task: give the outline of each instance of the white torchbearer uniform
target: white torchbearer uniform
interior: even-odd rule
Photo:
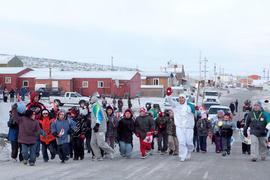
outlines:
[[[174,113],[174,120],[176,127],[176,134],[178,139],[179,145],[179,156],[182,161],[183,158],[183,160],[187,159],[187,155],[192,152],[194,148],[193,139],[194,127],[195,123],[194,119],[194,115],[190,106],[186,102],[183,104],[178,103],[180,102],[173,101],[171,97],[166,97],[171,106]]]

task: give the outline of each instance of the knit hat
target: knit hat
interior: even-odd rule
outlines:
[[[259,101],[258,101],[253,105],[256,106],[262,107],[262,103]]]
[[[77,111],[75,109],[71,109],[70,112],[72,114],[77,115]]]
[[[21,114],[23,114],[26,108],[26,105],[22,103],[17,103],[17,112]]]
[[[143,112],[141,111],[146,112],[146,109],[143,107],[141,107],[140,110],[140,112]]]
[[[179,98],[182,97],[184,97],[186,100],[186,95],[185,94],[181,94],[180,93]]]
[[[60,109],[58,112],[58,115],[61,113],[65,114],[65,110],[64,109]]]

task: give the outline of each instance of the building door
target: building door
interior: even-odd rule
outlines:
[[[58,81],[52,81],[52,89],[58,89]]]

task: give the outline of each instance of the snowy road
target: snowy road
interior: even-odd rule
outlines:
[[[266,180],[270,180],[269,167],[269,160],[263,162],[259,161],[256,163],[251,162],[249,155],[241,155],[241,143],[238,137],[238,133],[235,131],[234,136],[237,141],[233,144],[231,156],[223,157],[221,155],[214,152],[214,146],[208,140],[208,151],[206,154],[198,153],[192,153],[192,161],[180,162],[176,156],[160,155],[155,152],[154,155],[145,160],[141,160],[139,151],[138,140],[136,137],[134,143],[133,158],[128,160],[120,157],[118,152],[116,158],[112,160],[107,159],[102,162],[93,162],[89,154],[86,154],[85,160],[81,161],[75,161],[71,160],[66,164],[60,164],[58,158],[47,163],[43,163],[42,158],[38,158],[37,162],[35,167],[26,166],[20,163],[15,163],[10,161],[4,162],[0,162],[0,169],[1,179],[86,179],[132,179],[141,180],[145,179],[158,180],[181,179],[199,180],[203,179],[212,180],[227,180],[231,179],[252,180],[257,179]],[[227,94],[221,99],[223,105],[229,105],[229,103],[237,98],[239,101],[240,110],[245,99],[251,98],[255,93],[253,92],[239,90],[236,92],[232,92],[232,94]],[[235,118],[241,117],[243,116],[242,112],[235,116]]]

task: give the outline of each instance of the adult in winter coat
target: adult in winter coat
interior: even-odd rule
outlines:
[[[73,160],[78,160],[80,157],[80,160],[83,160],[84,158],[84,144],[85,134],[87,126],[87,122],[85,121],[84,120],[81,115],[80,115],[78,110],[73,109],[70,111],[71,115],[71,116],[76,125],[76,128],[73,134],[72,135],[73,144],[74,156]]]
[[[201,118],[197,121],[196,128],[197,126],[197,131],[199,138],[200,146],[200,150],[203,152],[207,152],[207,139],[208,133],[211,128],[211,123],[207,118],[207,116],[206,111],[202,111],[201,114]]]
[[[124,113],[124,117],[119,121],[118,130],[118,136],[117,136],[119,143],[121,156],[128,158],[130,158],[132,154],[133,144],[133,134],[135,131],[135,124],[133,118],[133,111],[130,109],[126,109]]]
[[[168,135],[166,131],[167,119],[165,116],[165,113],[161,111],[159,111],[158,114],[159,117],[156,118],[155,123],[156,131],[158,132],[157,137],[158,135],[158,151],[160,151],[162,155],[163,154],[167,151],[168,145]]]
[[[229,104],[231,105],[229,107],[233,115],[234,115],[235,107],[234,103],[233,102]]]
[[[235,111],[238,112],[238,99],[236,99],[235,104]]]
[[[168,95],[171,95],[171,91],[170,89],[167,91],[167,97],[168,101],[172,107],[172,109],[174,112],[174,119],[176,127],[176,132],[179,144],[179,155],[180,161],[190,160],[191,156],[191,152],[192,152],[194,148],[193,139],[193,132],[195,123],[194,120],[195,106],[187,102],[185,95],[181,94],[179,97],[179,102],[173,101],[173,99],[169,96]]]
[[[7,89],[6,87],[3,92],[3,98],[4,102],[7,102],[9,94],[8,90]]]
[[[10,116],[9,120],[7,124],[9,128],[8,137],[9,142],[10,140],[11,146],[11,157],[16,161],[17,161],[18,151],[19,149],[19,160],[22,161],[23,161],[22,150],[21,145],[18,141],[19,128],[17,123],[12,119],[11,110],[10,112]],[[25,104],[20,104],[22,103],[18,104],[17,110],[18,114],[20,117],[23,116],[24,112],[26,108]]]
[[[25,99],[25,96],[27,92],[27,89],[24,87],[22,87],[20,92],[21,94],[22,101],[26,100]]]
[[[103,159],[101,155],[101,149],[110,155],[110,158],[113,158],[114,152],[114,151],[105,141],[105,134],[107,130],[107,123],[108,121],[106,113],[99,103],[98,104],[98,99],[96,96],[92,96],[90,102],[92,104],[91,111],[91,126],[93,130],[92,129],[91,144],[90,142],[93,151],[95,155],[97,160],[102,161]]]
[[[91,141],[91,136],[92,132],[91,125],[91,119],[90,115],[91,116],[89,111],[88,106],[85,106],[81,112],[82,117],[84,122],[86,122],[86,128],[85,132],[86,142],[86,146],[89,154],[91,151],[93,156],[94,156],[90,143]]]
[[[140,148],[142,156],[141,158],[144,159],[146,158],[146,150],[150,152],[148,153],[151,154],[151,144],[152,140],[149,142],[145,142],[146,138],[147,137],[152,136],[154,132],[154,121],[152,117],[146,114],[146,109],[142,107],[140,110],[140,116],[137,117],[135,121],[135,128],[136,136],[139,137],[140,141]],[[149,133],[151,133],[152,134],[148,136]]]
[[[247,138],[247,130],[249,126],[250,128],[251,147],[251,151],[252,161],[254,161],[255,162],[260,155],[262,161],[266,159],[267,149],[265,143],[267,132],[266,126],[267,124],[267,118],[264,113],[263,111],[261,102],[256,102],[254,105],[253,110],[248,114],[247,119],[246,125],[244,130],[244,134]]]
[[[117,136],[117,132],[118,122],[119,121],[117,117],[114,115],[114,111],[112,107],[111,106],[107,106],[106,111],[108,121],[107,124],[106,141],[114,150],[114,144]]]
[[[40,98],[40,94],[37,92],[32,92],[30,96],[30,98],[31,102],[26,105],[26,109],[35,112],[35,116],[36,120],[39,120],[41,115],[41,111],[46,108],[43,104],[39,102]],[[40,147],[40,135],[37,135],[36,146],[36,156],[39,157]]]
[[[119,113],[122,113],[123,103],[123,102],[122,98],[119,98],[118,103],[118,109]]]
[[[44,162],[48,162],[49,159],[47,150],[49,149],[51,155],[51,159],[54,159],[56,154],[56,150],[55,146],[56,142],[56,138],[51,134],[50,128],[52,123],[55,119],[54,118],[50,118],[49,113],[50,112],[46,109],[43,109],[41,113],[41,117],[39,121],[38,119],[39,125],[40,123],[41,131],[40,138],[42,146],[42,153]]]
[[[19,127],[19,131],[18,142],[21,143],[22,147],[22,152],[24,164],[27,164],[29,158],[29,164],[30,166],[34,166],[36,159],[36,153],[35,148],[36,138],[39,134],[40,132],[40,128],[38,122],[35,118],[35,114],[33,111],[29,110],[26,111],[24,116],[19,116],[18,113],[17,109],[18,105],[14,104],[12,107],[12,119],[17,123]]]
[[[131,109],[132,107],[132,105],[131,98],[128,98],[128,108]]]
[[[165,116],[167,124],[166,125],[166,131],[168,135],[168,143],[169,155],[178,155],[179,153],[179,145],[178,140],[176,134],[176,128],[174,120],[174,112],[172,110],[168,110],[164,113],[166,114]]]
[[[51,125],[51,133],[56,139],[58,147],[58,154],[62,164],[63,163],[64,163],[69,159],[68,156],[70,154],[69,149],[70,151],[70,144],[69,146],[70,138],[71,134],[76,130],[76,126],[75,122],[71,119],[66,119],[65,114],[66,113],[62,110],[59,110],[57,118]]]
[[[11,91],[9,91],[10,98],[10,102],[14,102],[15,93],[14,89],[11,89]]]

